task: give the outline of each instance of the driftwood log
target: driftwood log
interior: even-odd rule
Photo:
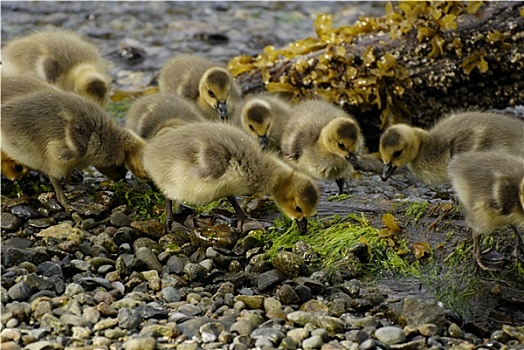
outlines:
[[[386,6],[386,16],[377,18],[362,18],[349,28],[330,28],[330,17],[317,18],[315,26],[319,39],[310,38],[290,44],[288,48],[277,50],[267,48],[257,57],[238,56],[228,64],[242,87],[244,94],[266,91],[287,94],[296,100],[303,97],[320,96],[340,105],[359,120],[370,151],[377,151],[380,134],[387,126],[399,122],[406,122],[423,127],[430,127],[436,120],[449,111],[466,108],[499,109],[524,104],[524,2],[407,2]]]

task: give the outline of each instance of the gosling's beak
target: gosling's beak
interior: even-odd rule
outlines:
[[[384,181],[385,182],[397,168],[396,166],[391,165],[391,163],[389,163],[384,165],[383,172],[381,177],[382,181]]]
[[[359,158],[357,154],[356,153],[352,153],[346,158],[353,166],[354,167],[358,167],[359,165]]]
[[[264,149],[268,146],[269,143],[268,138],[266,135],[261,135],[263,136],[259,136],[259,140],[261,148]]]
[[[306,218],[304,218],[300,220],[296,219],[295,220],[299,229],[301,234],[306,234],[307,232],[308,226],[308,222]]]
[[[226,102],[218,102],[215,108],[217,111],[220,118],[221,119],[223,120],[227,120],[228,118],[228,113],[227,106]]]

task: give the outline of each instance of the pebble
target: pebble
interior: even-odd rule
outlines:
[[[305,349],[317,349],[321,347],[324,343],[324,342],[321,336],[315,335],[308,338],[304,339],[302,343],[302,347]]]
[[[153,350],[155,349],[157,344],[157,340],[155,338],[151,337],[144,337],[142,338],[131,338],[124,342],[124,349],[127,350]]]
[[[376,330],[374,334],[377,339],[382,342],[391,345],[401,343],[405,341],[406,337],[405,333],[403,329],[397,327],[387,326],[388,327],[383,327]]]

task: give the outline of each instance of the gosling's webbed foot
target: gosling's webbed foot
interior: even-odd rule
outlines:
[[[179,231],[189,232],[190,230],[188,227],[174,220],[172,220],[168,222],[166,220],[166,226],[165,224],[166,231],[171,233]]]
[[[506,258],[501,254],[491,249],[487,249],[479,255],[475,257],[476,262],[482,269],[486,270],[497,271],[501,269],[506,262]]]

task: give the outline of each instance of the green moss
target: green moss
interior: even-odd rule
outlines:
[[[410,206],[406,209],[405,214],[406,217],[412,218],[415,223],[419,221],[426,212],[430,204],[426,201],[422,201],[420,202],[414,202],[410,204]]]
[[[346,194],[341,194],[339,195],[333,195],[328,197],[328,200],[331,201],[341,201],[349,199],[353,197],[355,197],[354,196]]]
[[[317,220],[310,220],[310,226],[307,234],[302,235],[292,221],[288,219],[276,220],[275,227],[269,229],[261,238],[266,245],[268,257],[272,258],[281,249],[291,249],[297,241],[303,240],[311,246],[317,257],[312,263],[314,267],[330,270],[339,262],[346,258],[351,248],[357,244],[363,243],[367,245],[370,258],[368,263],[362,264],[361,268],[364,273],[373,274],[383,269],[403,274],[417,275],[417,263],[411,263],[396,252],[408,252],[407,242],[402,239],[396,240],[392,239],[388,240],[383,238],[378,235],[379,230],[368,225],[366,219],[353,214],[342,218],[337,217]]]
[[[222,198],[220,199],[212,202],[206,205],[199,206],[195,208],[195,212],[198,213],[208,214],[212,212],[213,210],[218,209],[225,209],[234,212],[233,208],[227,198]]]
[[[116,206],[125,204],[136,212],[135,220],[158,220],[163,223],[165,223],[165,213],[163,213],[159,216],[154,213],[155,208],[163,207],[165,204],[165,200],[162,194],[153,190],[151,187],[144,183],[139,182],[133,183],[128,183],[123,180],[110,184],[108,190],[114,192],[114,198]]]

